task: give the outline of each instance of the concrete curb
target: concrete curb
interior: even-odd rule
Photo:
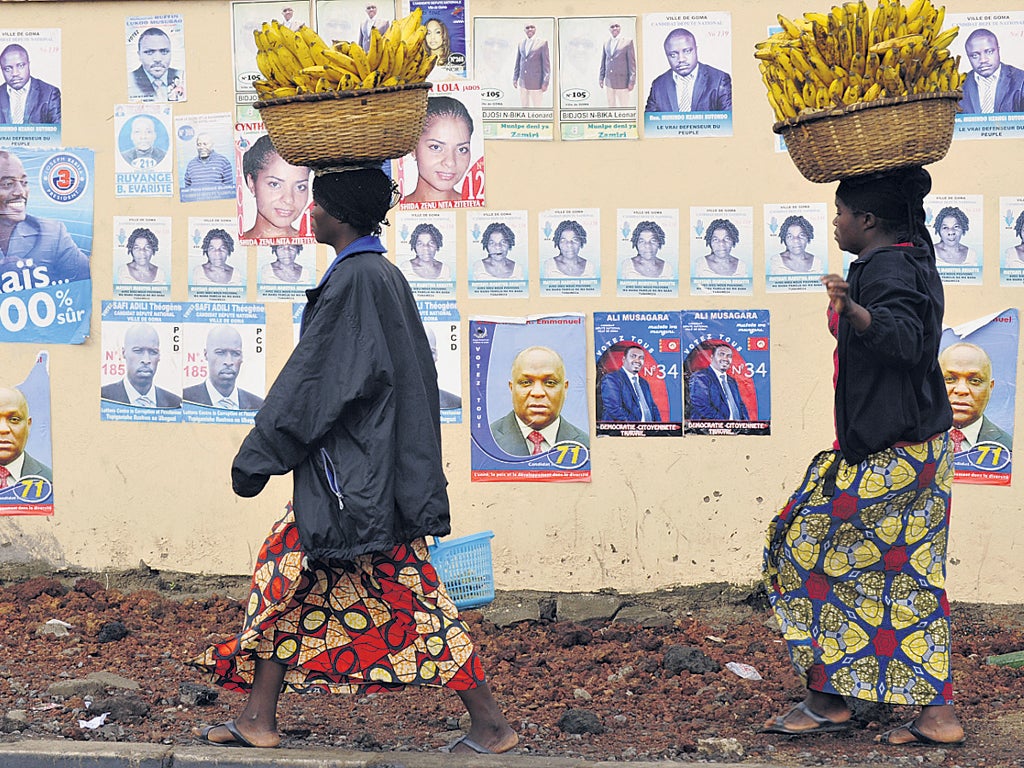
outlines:
[[[199,746],[190,747],[129,743],[101,743],[51,740],[0,744],[0,768],[269,768],[423,768],[447,768],[451,766],[472,766],[476,768],[613,768],[665,768],[683,765],[677,762],[596,762],[579,759],[524,756],[520,754],[490,755],[451,755],[439,753],[409,752],[374,753],[340,750],[277,749],[267,750]],[[714,763],[715,768],[769,768],[763,764]]]

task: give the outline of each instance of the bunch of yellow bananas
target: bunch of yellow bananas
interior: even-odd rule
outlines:
[[[369,51],[364,52],[358,43],[339,41],[330,46],[313,30],[304,25],[294,32],[276,21],[264,23],[261,28],[254,31],[257,49],[257,65],[264,78],[253,83],[261,99],[277,98],[306,93],[383,87],[423,82],[434,66],[436,56],[428,54],[424,43],[425,29],[421,22],[422,10],[418,8],[412,13],[391,23],[384,35],[373,27]]]
[[[770,102],[779,121],[804,113],[831,109],[887,97],[921,93],[960,91],[965,77],[959,71],[959,56],[953,57],[947,48],[959,31],[958,26],[940,32],[945,13],[945,7],[934,8],[930,0],[915,0],[906,8],[898,0],[880,0],[872,13],[863,0],[832,7],[830,13],[805,13],[802,20],[791,20],[779,14],[778,19],[783,29],[755,46],[755,53]]]

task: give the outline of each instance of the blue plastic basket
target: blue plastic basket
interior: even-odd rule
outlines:
[[[434,544],[428,546],[431,561],[453,602],[460,609],[488,604],[494,600],[494,586],[492,556],[490,540],[495,536],[491,530],[445,541],[436,539]]]

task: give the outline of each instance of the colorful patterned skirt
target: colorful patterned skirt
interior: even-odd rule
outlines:
[[[926,442],[891,448],[873,454],[858,464],[848,464],[838,451],[824,451],[814,458],[798,490],[768,528],[763,577],[795,668],[810,690],[888,704],[937,705],[952,702],[949,607],[944,588],[951,485],[953,472],[946,433]]]
[[[283,690],[302,692],[316,690],[338,693],[371,693],[409,685],[444,686],[458,691],[476,688],[484,679],[483,670],[466,627],[429,561],[426,541],[421,538],[388,552],[363,555],[336,568],[306,561],[290,503],[284,517],[276,523],[258,555],[242,631],[229,640],[212,646],[188,664],[210,675],[213,682],[231,690],[250,691],[257,657],[287,666]]]

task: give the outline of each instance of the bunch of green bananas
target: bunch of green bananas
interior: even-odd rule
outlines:
[[[276,21],[265,22],[260,29],[254,30],[257,49],[257,65],[264,78],[253,83],[261,99],[278,98],[300,94],[340,90],[365,89],[423,82],[434,66],[436,56],[428,54],[424,43],[425,27],[421,24],[422,10],[418,7],[413,13],[392,23],[383,35],[376,28],[372,28],[370,49],[365,53],[357,42],[336,41],[329,46],[315,31],[304,25],[294,32]]]
[[[783,29],[755,46],[755,53],[770,102],[779,121],[804,113],[839,108],[856,103],[909,94],[960,91],[965,76],[959,72],[959,56],[953,57],[948,48],[959,31],[958,26],[940,32],[945,13],[945,7],[934,8],[930,0],[915,0],[906,8],[897,0],[880,0],[872,13],[863,0],[832,7],[830,13],[805,13],[802,20],[791,20],[779,14],[778,19]]]

